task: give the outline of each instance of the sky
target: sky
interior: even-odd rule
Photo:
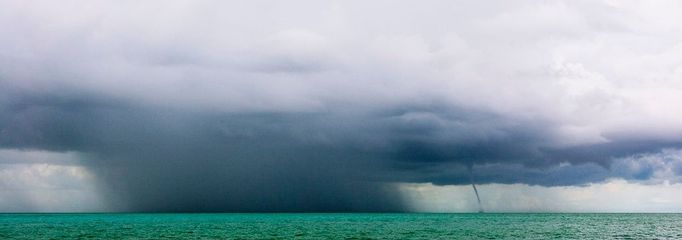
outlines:
[[[144,1],[0,1],[0,119],[0,212],[70,212],[115,211],[183,212],[372,212],[376,211],[467,212],[482,210],[497,212],[682,212],[682,110],[682,3],[675,1]],[[471,183],[476,184],[481,200],[478,204]]]

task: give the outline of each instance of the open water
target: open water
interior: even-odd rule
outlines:
[[[322,213],[308,214],[277,213],[273,214],[0,214],[0,239],[163,239],[167,238],[188,239],[682,239],[682,214],[490,214],[402,214]]]

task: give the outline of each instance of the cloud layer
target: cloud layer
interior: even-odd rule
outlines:
[[[616,177],[646,183],[665,181],[679,182],[681,172],[676,160],[682,143],[682,113],[674,110],[682,98],[682,53],[679,3],[597,2],[495,2],[481,3],[438,1],[417,4],[388,2],[247,2],[90,2],[30,3],[6,1],[0,15],[0,77],[0,147],[5,149],[78,153],[78,160],[70,165],[87,168],[113,209],[156,211],[377,211],[406,209],[398,191],[390,183],[468,184],[470,169],[479,183],[517,183],[548,186],[584,185]],[[47,161],[24,159],[2,163],[6,165]]]

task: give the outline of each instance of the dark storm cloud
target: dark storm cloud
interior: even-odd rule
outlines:
[[[141,4],[105,2],[49,4],[5,3],[0,12],[0,108],[0,147],[7,149],[75,152],[84,158],[76,162],[93,173],[109,205],[118,210],[171,211],[377,211],[406,209],[393,183],[431,182],[437,184],[469,184],[471,173],[478,183],[519,183],[548,186],[589,184],[614,177],[644,182],[665,173],[680,173],[677,161],[660,160],[657,153],[681,147],[680,114],[670,112],[680,100],[678,78],[678,31],[661,30],[659,22],[631,6],[616,6],[609,2],[591,5],[559,3],[487,4],[437,2],[426,4],[395,3],[379,17],[372,9],[386,9],[385,4],[352,2],[327,5],[312,1],[294,4],[214,2],[181,2],[161,4],[153,1]]]
[[[614,175],[607,170],[612,158],[638,152],[656,151],[671,145],[619,143],[581,147],[558,148],[552,144],[551,129],[544,123],[514,121],[495,114],[442,105],[405,107],[379,111],[359,112],[290,113],[203,113],[147,108],[117,101],[99,99],[85,95],[52,97],[44,95],[40,97],[15,97],[2,116],[12,116],[3,120],[3,135],[0,142],[4,148],[83,152],[89,157],[81,163],[94,173],[114,209],[144,211],[400,211],[403,207],[399,194],[387,182],[432,182],[436,184],[468,184],[468,166],[473,166],[477,183],[521,183],[550,186],[559,185],[579,185],[603,180]],[[640,179],[643,175],[622,175],[621,177]],[[577,165],[557,167],[563,162]]]

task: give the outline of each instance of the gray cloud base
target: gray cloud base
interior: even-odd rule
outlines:
[[[87,152],[82,164],[95,174],[113,209],[140,211],[401,211],[404,207],[398,192],[386,183],[403,182],[432,182],[436,184],[469,184],[468,167],[473,166],[477,183],[522,183],[547,186],[580,185],[616,177],[638,180],[649,179],[647,174],[609,171],[613,159],[678,146],[678,142],[634,141],[627,139],[620,142],[561,148],[552,144],[551,128],[541,123],[514,121],[494,114],[462,109],[455,106],[407,106],[363,112],[356,111],[313,113],[202,113],[139,107],[114,101],[79,97],[13,97],[13,103],[6,105],[2,120],[3,136],[0,143],[5,148]]]

